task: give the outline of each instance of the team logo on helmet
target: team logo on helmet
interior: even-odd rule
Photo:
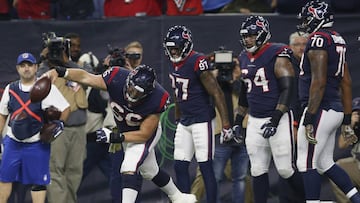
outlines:
[[[318,19],[323,19],[326,12],[327,12],[327,8],[328,6],[325,2],[321,2],[318,7],[314,8],[315,7],[311,6],[308,8],[308,12],[312,14],[312,15]]]

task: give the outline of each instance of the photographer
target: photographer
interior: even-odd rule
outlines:
[[[359,190],[360,188],[360,145],[359,140],[356,144],[352,145],[352,140],[348,140],[343,136],[339,134],[338,144],[340,149],[345,149],[351,146],[351,156],[346,158],[338,159],[337,163],[349,176],[355,187]],[[354,130],[356,136],[359,137],[360,135],[360,118],[359,120],[360,112],[360,97],[353,98],[352,106],[351,125]],[[349,203],[351,202],[347,196],[331,181],[332,188],[336,197],[337,201],[343,203]]]
[[[228,175],[232,182],[232,202],[237,203],[243,203],[245,200],[245,180],[248,170],[249,159],[247,153],[244,141],[245,137],[243,125],[233,128],[235,136],[229,140],[225,140],[220,136],[221,128],[221,123],[217,108],[216,110],[215,146],[215,151],[213,163],[215,176],[218,186],[218,190],[221,188],[220,184],[224,179],[224,171],[226,175]],[[234,109],[237,105],[239,88],[239,83],[238,79],[240,75],[240,68],[237,59],[233,57],[232,52],[220,48],[220,50],[214,52],[214,54],[209,57],[215,70],[213,71],[224,94],[229,114],[230,115],[235,115]],[[201,176],[198,172],[192,186],[192,193],[197,194],[197,198],[201,201],[202,195]],[[221,202],[221,192],[218,191],[218,195],[217,203]],[[229,118],[230,123],[234,126],[234,116]],[[228,164],[231,168],[230,173],[225,169],[229,169]],[[231,201],[231,199],[223,199],[223,202],[227,201]],[[239,133],[239,128],[242,128],[243,133]]]
[[[51,144],[51,156],[50,163],[51,183],[48,187],[48,199],[49,203],[60,203],[64,202],[73,203],[77,202],[77,197],[76,193],[81,182],[83,171],[83,163],[86,153],[86,140],[85,125],[87,117],[86,110],[88,107],[88,103],[85,90],[82,86],[75,82],[67,80],[63,78],[57,78],[54,83],[69,103],[71,112],[68,119],[65,123],[63,135],[59,137],[56,141]],[[48,33],[43,35],[43,38],[45,47],[41,53],[42,62],[38,74],[39,76],[48,70],[60,66],[71,68],[81,68],[76,63],[70,60],[70,39],[62,37],[57,37],[55,33]]]

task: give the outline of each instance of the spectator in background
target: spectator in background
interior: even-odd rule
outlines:
[[[53,106],[62,112],[59,120],[53,120],[57,127],[54,130],[53,137],[61,138],[60,134],[64,128],[64,120],[66,120],[69,114],[69,104],[57,88],[52,84],[50,92],[41,102],[34,103],[30,102],[30,91],[37,79],[36,74],[38,67],[35,57],[29,53],[23,53],[18,56],[16,67],[20,80],[11,83],[6,86],[0,105],[0,132],[2,132],[5,126],[8,125],[7,131],[3,141],[4,147],[4,152],[0,168],[0,203],[6,203],[10,195],[12,188],[12,182],[31,185],[31,192],[32,202],[37,203],[44,203],[46,196],[46,187],[50,182],[51,177],[49,168],[50,152],[50,144],[41,140],[40,130],[44,124],[44,112],[48,107]]]
[[[14,0],[13,3],[13,7],[16,9],[19,19],[40,19],[44,20],[53,18],[52,17],[51,8],[51,0]]]
[[[358,0],[329,0],[331,1],[331,5],[334,10],[335,13],[359,13],[360,11],[360,1]]]
[[[125,67],[129,69],[130,70],[134,69],[136,67],[141,64],[143,56],[143,48],[140,42],[136,41],[132,41],[134,42],[131,42],[126,46],[124,50],[125,52],[125,56],[126,62]]]
[[[51,183],[48,187],[48,203],[73,203],[77,202],[77,191],[81,181],[83,172],[83,164],[86,154],[86,140],[85,125],[87,116],[86,115],[86,109],[88,108],[88,104],[85,91],[82,85],[72,81],[61,78],[58,78],[54,83],[69,103],[71,112],[68,119],[65,123],[63,135],[59,137],[56,141],[52,143],[51,148],[50,170],[51,174]],[[59,65],[68,67],[81,68],[76,62],[69,60],[70,55],[76,55],[75,53],[66,53],[64,48],[58,60],[53,59],[52,52],[47,46],[41,53],[41,57],[45,59],[40,63],[40,68],[38,74],[40,75],[46,71]],[[71,46],[70,47],[70,52],[72,51]]]
[[[268,0],[235,0],[231,2],[231,3],[224,7],[225,8],[221,11],[224,13],[242,13],[246,14],[253,13],[269,13],[273,12],[272,10],[271,3],[268,2]]]
[[[340,159],[336,162],[349,176],[351,180],[355,186],[359,191],[360,187],[360,144],[359,140],[356,144],[352,145],[352,142],[348,142],[341,134],[338,139],[338,144],[340,149],[345,149],[350,147],[352,148],[351,153],[352,156],[345,158]],[[353,128],[356,136],[359,137],[360,135],[360,118],[359,120],[360,112],[360,97],[353,98],[352,106],[351,125]],[[340,203],[351,203],[348,197],[331,181],[332,188],[336,197],[337,201]]]
[[[105,0],[104,7],[104,13],[105,17],[121,17],[142,16],[158,16],[162,15],[162,0]]]
[[[233,1],[234,0],[202,0],[202,6],[205,14],[206,13],[219,13],[223,8],[225,6]]]
[[[9,20],[11,19],[10,12],[11,7],[10,4],[9,0],[0,0],[0,20]]]
[[[185,15],[199,15],[203,13],[202,1],[201,0],[181,1],[167,0],[166,3],[166,15],[170,16]]]
[[[311,0],[290,0],[292,1],[286,0],[272,0],[272,7],[274,10],[276,12],[280,14],[298,14],[301,10],[301,9],[306,3],[310,1]]]
[[[93,0],[54,0],[56,3],[57,11],[56,16],[57,14],[56,18],[60,20],[81,20],[91,18],[92,15],[94,11],[94,5]]]

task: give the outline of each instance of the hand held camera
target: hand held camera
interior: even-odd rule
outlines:
[[[44,47],[48,47],[48,53],[47,58],[49,62],[55,65],[63,65],[63,54],[66,53],[68,58],[70,55],[70,39],[67,39],[63,37],[57,37],[55,33],[53,32],[49,32],[47,33],[43,33],[42,36]]]
[[[235,66],[235,64],[233,60],[233,52],[229,50],[225,50],[225,48],[221,46],[218,51],[214,51],[214,60],[213,64],[216,69],[218,69],[218,74],[217,78],[220,83],[224,83],[224,82],[228,83],[233,80],[233,78],[232,73]]]
[[[107,45],[108,49],[108,52],[110,56],[109,66],[119,66],[124,67],[125,65],[125,51],[122,49],[116,47],[114,48],[109,44]]]

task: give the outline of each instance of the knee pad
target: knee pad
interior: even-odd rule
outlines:
[[[32,191],[45,191],[46,190],[46,186],[44,185],[32,185],[31,190]]]
[[[294,169],[290,168],[286,169],[288,168],[282,168],[284,169],[279,169],[277,170],[278,172],[281,177],[286,179],[293,175],[294,171]]]

